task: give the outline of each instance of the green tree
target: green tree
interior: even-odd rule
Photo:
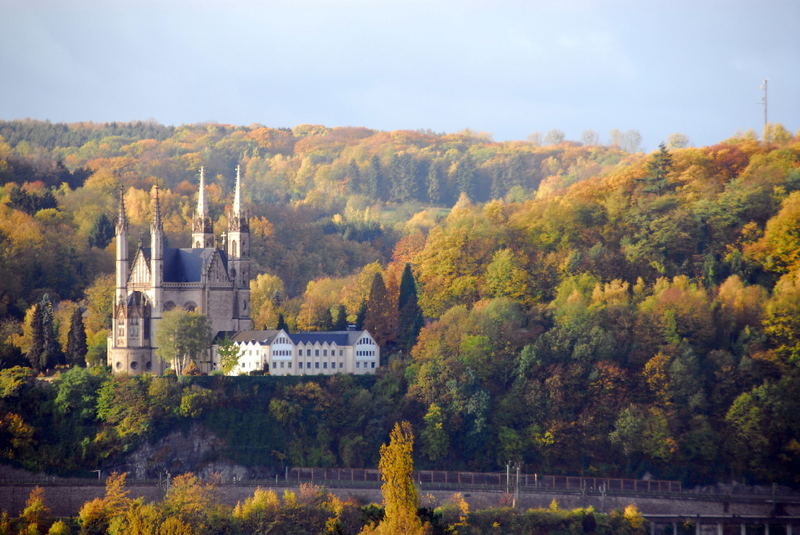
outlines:
[[[514,256],[513,251],[507,248],[496,251],[492,257],[492,261],[486,266],[485,283],[487,293],[493,297],[508,297],[519,301],[527,294],[529,286],[528,276],[525,270]]]
[[[322,331],[329,331],[333,329],[333,318],[331,312],[329,308],[325,308],[322,312],[322,316],[319,323],[319,329]]]
[[[356,328],[360,330],[364,328],[364,323],[367,311],[367,301],[362,299],[359,306],[356,316]]]
[[[346,308],[343,304],[339,304],[336,309],[336,315],[332,330],[337,331],[342,331],[347,330],[348,325]]]
[[[275,328],[277,330],[283,330],[288,332],[288,326],[285,320],[284,314],[283,313],[279,313]]]
[[[210,345],[212,335],[210,322],[206,316],[197,312],[187,311],[176,308],[164,314],[156,332],[155,340],[159,357],[166,362],[171,362],[174,369],[179,376],[189,362],[197,359]]]
[[[363,324],[363,328],[369,331],[380,346],[385,346],[388,342],[394,338],[393,312],[383,279],[380,273],[375,273],[366,307],[366,311]]]
[[[68,336],[67,349],[67,361],[74,366],[81,366],[85,365],[85,358],[88,350],[85,327],[83,321],[83,315],[80,307],[76,307],[72,314]]]
[[[428,181],[427,194],[429,202],[433,204],[438,204],[442,203],[444,199],[443,184],[443,176],[442,166],[439,161],[433,161],[429,166],[427,179]]]
[[[401,348],[408,351],[413,347],[416,342],[417,337],[424,323],[422,311],[418,303],[417,294],[417,288],[413,273],[410,264],[406,263],[401,279],[398,303],[398,342]]]
[[[426,457],[434,463],[444,458],[447,454],[449,447],[449,438],[447,432],[444,428],[444,420],[442,411],[438,404],[431,403],[424,417],[424,421],[425,425],[421,434],[422,452]]]
[[[52,303],[48,294],[44,294],[35,311],[32,324],[32,344],[27,356],[33,368],[38,371],[43,371],[63,362],[63,356],[57,338],[57,333]]]
[[[764,332],[769,335],[771,344],[775,346],[775,350],[782,359],[792,363],[796,366],[800,366],[800,269],[783,275],[773,289],[773,294],[766,305],[766,312],[763,322]]]
[[[226,376],[235,368],[239,361],[240,356],[240,352],[239,348],[230,337],[226,336],[218,345],[217,352],[220,358],[220,363],[221,369]]]
[[[644,185],[643,190],[647,193],[652,193],[660,195],[674,188],[667,182],[667,176],[673,167],[672,157],[663,141],[659,146],[658,152],[653,155],[648,165],[648,173],[641,181]]]
[[[106,248],[115,235],[115,229],[114,225],[105,213],[101,213],[94,221],[89,233],[88,240],[89,247],[96,247],[102,249]]]

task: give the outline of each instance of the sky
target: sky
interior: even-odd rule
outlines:
[[[0,119],[36,118],[56,122],[153,120],[172,125],[201,122],[289,127],[304,123],[449,132],[468,129],[491,134],[495,140],[527,139],[530,133],[561,129],[568,139],[580,140],[583,130],[595,130],[606,143],[611,129],[640,131],[644,149],[651,150],[673,133],[685,133],[696,146],[712,144],[750,128],[760,132],[763,123],[762,80],[768,79],[769,119],[797,132],[800,121],[800,0],[541,1],[489,0],[261,0],[257,1],[163,0],[0,0]]]

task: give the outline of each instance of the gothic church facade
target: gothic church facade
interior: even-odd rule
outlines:
[[[205,196],[204,170],[200,171],[200,186],[196,211],[193,219],[191,248],[171,248],[165,246],[157,186],[153,190],[153,216],[151,224],[150,248],[139,246],[130,260],[128,252],[128,227],[123,199],[121,195],[116,230],[116,284],[111,333],[108,342],[107,362],[114,372],[132,374],[148,373],[161,374],[172,364],[157,357],[155,338],[163,313],[177,307],[203,313],[209,318],[213,334],[221,331],[236,332],[251,329],[250,308],[250,240],[248,220],[242,209],[240,172],[237,166],[234,200],[227,235],[222,248],[216,247]],[[210,357],[196,363],[202,372],[210,372],[215,367]]]

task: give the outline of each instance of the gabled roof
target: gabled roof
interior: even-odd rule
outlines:
[[[164,282],[201,282],[202,274],[215,254],[219,254],[221,260],[227,272],[228,260],[225,252],[214,248],[164,248],[164,263],[163,278]],[[152,248],[141,247],[141,251],[149,265],[152,254]]]
[[[276,336],[283,331],[277,330],[247,330],[236,333],[233,337],[233,342],[258,342],[264,345],[269,345]]]
[[[227,271],[227,256],[222,252],[213,248],[165,248],[164,253],[164,282],[201,282],[203,271],[215,254],[219,253],[224,266]]]
[[[327,342],[329,344],[335,344],[341,346],[350,346],[354,345],[364,332],[363,330],[356,331],[337,331],[288,333],[294,344],[312,344],[316,343],[323,344]]]

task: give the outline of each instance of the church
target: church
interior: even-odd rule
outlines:
[[[171,364],[163,361],[156,355],[154,339],[163,313],[177,307],[203,313],[209,318],[213,333],[246,331],[252,328],[250,316],[250,240],[248,219],[242,209],[240,170],[237,166],[233,206],[228,229],[222,248],[216,247],[205,196],[204,172],[201,167],[198,200],[192,224],[191,248],[166,248],[157,188],[153,188],[153,213],[150,232],[150,247],[139,246],[130,260],[128,249],[128,227],[123,199],[120,195],[116,233],[116,285],[112,321],[112,330],[108,340],[107,362],[114,373],[138,374],[145,373],[162,374]],[[197,363],[201,372],[210,372],[216,367],[210,358]]]

